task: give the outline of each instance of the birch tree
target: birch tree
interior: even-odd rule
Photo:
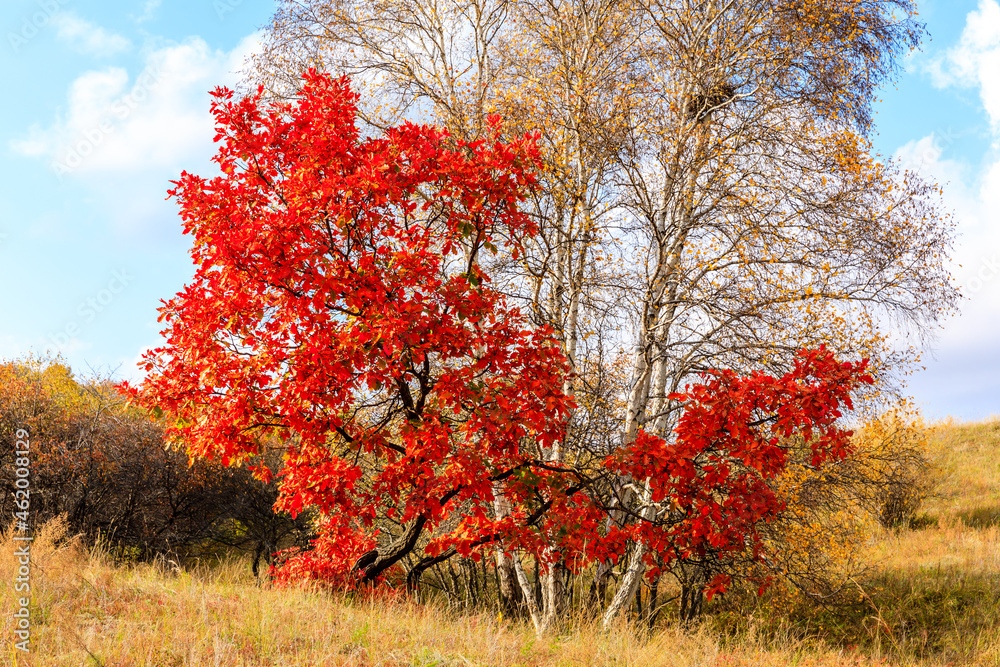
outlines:
[[[701,2],[660,0],[649,3],[651,81],[638,93],[645,105],[644,123],[636,123],[635,141],[623,155],[623,204],[630,211],[646,257],[645,272],[638,280],[637,344],[622,444],[631,443],[641,428],[667,437],[681,407],[667,399],[702,369],[725,368],[743,371],[786,368],[795,348],[825,343],[842,354],[870,357],[885,389],[893,369],[908,353],[890,346],[884,326],[890,317],[918,332],[927,332],[958,297],[942,264],[953,236],[950,221],[933,207],[935,188],[875,158],[866,135],[871,131],[871,104],[877,86],[892,76],[898,54],[916,45],[920,29],[912,20],[913,4],[903,1],[775,2],[771,0],[712,0]],[[607,626],[635,591],[649,557],[641,545],[634,548],[619,589],[603,618]],[[670,510],[650,501],[648,479],[634,501],[641,521],[652,521]]]
[[[585,390],[581,380],[606,366],[603,352],[628,350],[632,360],[617,434],[599,446],[586,436],[597,429],[585,409],[571,415],[566,439],[542,453],[554,467],[584,469],[598,448],[629,448],[642,431],[669,439],[686,406],[668,398],[709,369],[782,373],[791,367],[796,349],[825,345],[843,357],[870,358],[877,392],[898,390],[901,374],[941,317],[953,310],[958,295],[944,266],[954,233],[951,221],[936,206],[937,189],[872,152],[872,102],[879,86],[892,79],[901,55],[918,45],[921,34],[912,0],[383,0],[284,0],[249,76],[275,95],[295,95],[300,71],[311,65],[352,76],[363,97],[359,115],[374,131],[407,119],[435,121],[460,141],[480,137],[489,114],[500,115],[509,134],[537,133],[544,166],[534,198],[524,204],[540,229],[519,261],[501,255],[487,270],[527,307],[537,325],[552,325],[573,371],[562,390],[573,397]],[[539,633],[553,626],[563,605],[558,549],[535,554],[551,565],[539,600],[516,555],[497,543],[496,557],[501,587],[510,596],[516,580]],[[605,478],[592,490],[608,513],[608,525],[660,521],[677,508],[653,500],[650,479]],[[655,554],[635,543],[603,619],[608,626],[633,595]],[[502,485],[494,486],[496,516],[510,511]],[[599,578],[611,571],[607,562],[598,565]],[[899,345],[897,331],[915,343]],[[697,585],[685,594],[700,601]]]
[[[597,331],[585,327],[601,317],[590,280],[594,250],[603,243],[602,223],[610,207],[607,176],[614,163],[613,137],[624,125],[622,78],[625,53],[634,52],[635,34],[629,23],[637,17],[631,7],[612,0],[592,0],[582,3],[518,3],[474,0],[469,2],[356,3],[340,2],[284,3],[276,16],[268,44],[256,68],[257,78],[276,94],[292,94],[297,88],[296,69],[316,63],[363,81],[369,97],[377,93],[380,103],[361,109],[361,116],[376,129],[403,117],[434,120],[457,138],[473,139],[480,136],[487,114],[500,114],[510,135],[537,134],[544,163],[536,196],[528,205],[540,233],[529,241],[523,261],[500,260],[492,266],[494,277],[524,302],[537,326],[552,325],[572,370],[561,389],[574,397],[577,362],[584,338]],[[542,598],[538,601],[517,560],[498,543],[496,554],[501,589],[508,600],[517,581],[539,633],[552,626],[564,607],[563,568],[553,548],[538,556],[544,560]],[[564,465],[566,448],[576,441],[571,432],[564,443],[557,443],[540,454],[554,466]],[[501,484],[496,487],[495,513],[500,517],[509,510]]]

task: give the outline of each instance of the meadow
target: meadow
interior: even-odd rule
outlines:
[[[609,633],[601,633],[595,619],[577,618],[555,635],[539,640],[527,621],[503,617],[494,610],[449,609],[445,604],[419,604],[402,598],[371,600],[338,596],[308,588],[276,589],[257,583],[246,560],[223,559],[182,568],[169,560],[120,566],[99,548],[88,550],[56,520],[38,529],[32,549],[31,653],[25,654],[6,644],[2,664],[58,666],[250,666],[279,665],[546,666],[597,665],[730,666],[1000,665],[1000,418],[980,423],[934,425],[929,447],[937,484],[909,525],[891,531],[872,526],[867,543],[858,546],[872,572],[859,582],[856,603],[826,608],[777,590],[760,597],[732,595],[712,602],[701,625],[682,631],[668,613],[653,631],[625,619]],[[0,544],[0,578],[13,583],[17,567],[11,535]],[[15,594],[7,583],[0,608],[4,637],[12,637]]]

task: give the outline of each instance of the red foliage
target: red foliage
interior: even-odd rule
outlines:
[[[855,386],[872,381],[863,363],[838,363],[826,349],[803,352],[795,368],[780,378],[720,371],[673,399],[687,406],[671,440],[641,432],[634,443],[607,458],[605,473],[650,481],[653,501],[662,508],[655,518],[605,532],[606,514],[592,498],[594,474],[546,463],[543,450],[561,438],[572,402],[559,391],[568,366],[549,330],[532,330],[491,284],[476,259],[497,240],[535,234],[533,221],[517,207],[539,158],[533,141],[461,143],[433,128],[405,124],[375,138],[362,138],[355,126],[355,97],[346,82],[309,72],[295,102],[268,106],[258,95],[237,100],[224,88],[214,92],[221,176],[207,180],[185,172],[170,193],[178,199],[197,270],[192,282],[160,309],[167,343],[145,356],[146,380],[140,388],[124,387],[137,402],[175,417],[170,432],[195,454],[234,463],[256,454],[265,435],[283,434],[285,449],[278,509],[315,512],[320,535],[309,552],[289,554],[278,579],[314,578],[342,586],[395,576],[394,564],[414,551],[422,564],[453,553],[476,558],[483,547],[502,537],[506,545],[579,567],[594,559],[618,559],[628,538],[642,540],[669,566],[679,560],[751,550],[756,558],[762,551],[755,527],[777,515],[781,504],[767,483],[786,466],[781,440],[798,433],[812,443],[814,464],[845,455],[849,433],[835,425]],[[510,516],[497,520],[491,508],[498,482],[511,506]],[[722,574],[709,585],[716,592],[728,583]]]
[[[213,93],[221,176],[207,180],[185,172],[170,194],[178,199],[197,271],[191,283],[160,309],[167,343],[145,356],[146,380],[140,388],[124,387],[138,402],[176,417],[171,434],[189,445],[191,453],[233,463],[256,453],[263,434],[276,431],[287,436],[278,507],[294,514],[311,507],[320,517],[321,535],[313,551],[289,559],[287,574],[315,576],[349,586],[356,579],[351,566],[371,548],[395,539],[378,533],[393,521],[424,535],[456,512],[465,519],[438,544],[459,545],[464,552],[517,522],[497,526],[488,518],[494,483],[540,462],[538,450],[560,439],[570,401],[559,391],[567,365],[549,330],[529,331],[518,310],[507,305],[480,268],[476,257],[500,238],[519,238],[535,233],[533,222],[516,205],[531,184],[538,153],[532,141],[457,143],[435,128],[405,124],[375,138],[363,138],[355,126],[355,98],[346,81],[310,72],[294,104],[266,105],[258,95],[235,100],[232,92],[220,88]],[[388,574],[393,563],[384,558],[374,566],[357,566],[369,580]]]
[[[705,382],[671,398],[686,405],[671,442],[641,431],[635,443],[608,461],[608,466],[635,479],[650,479],[652,501],[666,508],[651,521],[641,521],[632,526],[632,537],[643,541],[669,565],[679,560],[714,558],[723,562],[728,554],[751,552],[752,559],[764,556],[757,526],[776,517],[783,505],[767,482],[786,469],[786,454],[782,443],[794,435],[802,437],[810,445],[814,467],[830,459],[841,459],[848,453],[850,432],[837,425],[843,408],[852,409],[851,392],[861,385],[874,382],[866,371],[867,361],[840,364],[828,349],[802,350],[794,368],[779,378],[757,372],[743,378],[728,370],[708,373]],[[710,594],[724,590],[729,581],[725,574],[718,574],[706,590]]]

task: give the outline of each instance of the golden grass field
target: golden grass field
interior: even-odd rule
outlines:
[[[6,643],[0,664],[137,666],[392,665],[430,666],[596,665],[731,666],[1000,665],[1000,420],[971,424],[944,423],[934,427],[929,452],[938,472],[937,494],[921,508],[922,529],[878,530],[861,549],[876,572],[859,586],[859,602],[848,609],[826,610],[767,597],[743,605],[740,623],[723,627],[712,617],[696,630],[682,632],[671,624],[651,633],[623,621],[613,632],[601,634],[593,621],[577,620],[555,636],[537,640],[529,624],[499,618],[495,612],[470,613],[403,601],[357,602],[306,589],[275,590],[257,585],[244,561],[228,561],[181,571],[168,562],[116,568],[100,551],[87,552],[78,541],[60,539],[64,527],[52,522],[37,533],[33,548],[32,650],[27,656]],[[0,577],[12,583],[16,566],[12,541],[0,542]],[[14,594],[8,583],[2,598],[3,637],[11,638]]]

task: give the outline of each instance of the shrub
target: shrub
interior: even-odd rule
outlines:
[[[165,446],[161,424],[129,406],[109,382],[97,379],[82,383],[75,380],[70,369],[57,360],[30,359],[0,364],[0,510],[6,518],[13,512],[14,435],[19,428],[30,431],[31,519],[37,525],[65,514],[70,532],[82,534],[91,542],[101,539],[113,554],[124,560],[147,560],[164,553],[179,555],[201,553],[214,548],[235,548],[255,553],[258,560],[291,543],[306,541],[309,523],[274,513],[272,507],[277,497],[277,485],[260,482],[245,468],[231,468],[205,461],[189,461],[186,454]]]

